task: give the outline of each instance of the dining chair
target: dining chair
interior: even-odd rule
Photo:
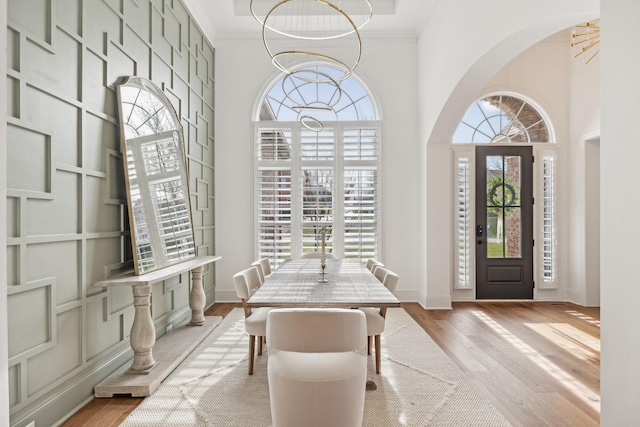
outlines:
[[[375,265],[372,267],[372,271],[375,277],[381,282],[383,282],[385,277],[389,270],[385,268],[382,264],[378,265],[373,264]]]
[[[357,310],[322,308],[272,309],[267,316],[268,368],[268,381],[273,427],[326,427],[349,427],[362,426],[367,375],[367,357],[366,353],[367,337],[365,314]]]
[[[375,342],[375,353],[376,373],[380,375],[381,369],[380,336],[385,327],[386,307],[362,307],[358,310],[364,312],[367,323],[367,352],[371,355],[372,336]],[[390,292],[394,293],[399,279],[399,275],[384,267],[378,267],[375,271],[376,276]]]
[[[300,258],[316,259],[320,259],[322,256],[322,252],[307,252],[302,254]],[[325,253],[326,259],[337,259],[336,255],[332,253]]]
[[[261,287],[264,282],[264,280],[266,276],[266,274],[264,274],[264,268],[260,260],[251,263],[251,267],[256,267],[258,270],[258,277],[260,280],[260,285]]]
[[[267,257],[263,257],[256,261],[254,264],[258,263],[262,266],[262,271],[265,277],[271,275],[272,271],[269,259]]]
[[[377,268],[379,266],[383,266],[385,265],[381,262],[375,259],[371,258],[369,258],[366,263],[366,268],[373,273],[376,267]]]
[[[233,276],[233,280],[237,295],[240,299],[243,306],[245,317],[245,329],[249,336],[249,347],[248,374],[252,376],[254,366],[255,340],[258,336],[258,355],[262,355],[262,349],[263,339],[266,335],[266,323],[267,315],[270,310],[269,308],[252,308],[247,306],[247,302],[253,290],[258,288],[261,284],[258,268],[257,266],[252,266],[237,273]]]

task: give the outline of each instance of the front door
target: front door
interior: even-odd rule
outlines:
[[[532,148],[527,146],[476,146],[476,299],[533,299],[533,294],[533,165]]]

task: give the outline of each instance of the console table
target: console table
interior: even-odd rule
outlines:
[[[134,354],[133,361],[130,367],[123,367],[96,386],[94,391],[96,397],[111,397],[115,394],[130,394],[136,397],[150,395],[158,387],[160,383],[206,336],[219,323],[220,318],[205,319],[204,310],[206,299],[202,282],[202,270],[205,265],[220,260],[221,256],[202,256],[141,275],[130,275],[116,277],[95,283],[95,287],[131,286],[134,298],[134,317],[129,341]],[[189,305],[192,311],[191,319],[188,324],[167,334],[156,344],[156,333],[151,311],[151,298],[153,285],[186,272],[191,272],[191,288],[189,296]],[[154,356],[154,347],[162,356],[157,362]],[[162,349],[157,348],[162,340],[166,341]],[[193,328],[193,326],[200,326],[205,328]]]

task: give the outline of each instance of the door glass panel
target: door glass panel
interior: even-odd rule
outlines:
[[[487,208],[487,258],[504,258],[503,225],[504,221],[502,209]]]
[[[506,208],[504,218],[505,227],[504,252],[506,258],[521,258],[521,244],[522,240],[521,231],[521,207],[515,207],[513,208]]]
[[[521,258],[522,237],[521,228],[521,207],[520,203],[521,183],[521,156],[486,156],[486,200],[487,258]]]

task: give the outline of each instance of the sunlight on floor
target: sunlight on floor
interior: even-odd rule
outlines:
[[[540,353],[510,332],[494,320],[481,311],[473,311],[473,314],[490,327],[505,340],[542,368],[550,375],[574,393],[578,397],[599,413],[600,411],[600,396],[581,383],[574,377],[556,365]]]
[[[600,327],[600,320],[586,315],[577,311],[573,310],[567,310],[565,312],[580,319],[597,326]]]
[[[524,325],[528,327],[560,347],[570,352],[574,356],[584,360],[592,360],[600,357],[600,340],[572,326],[565,323],[525,323]]]

